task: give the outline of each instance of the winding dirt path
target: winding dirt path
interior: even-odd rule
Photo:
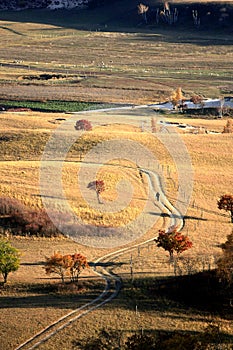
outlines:
[[[101,294],[92,301],[74,310],[60,318],[34,335],[29,339],[19,345],[15,350],[31,350],[36,348],[41,344],[45,342],[57,333],[75,321],[109,302],[117,296],[122,286],[121,277],[110,272],[104,265],[107,263],[120,256],[136,249],[140,246],[143,246],[153,241],[157,237],[153,237],[140,243],[124,248],[115,251],[100,257],[93,262],[93,272],[105,280],[105,287]],[[159,176],[150,170],[140,169],[147,176],[150,189],[151,192],[154,197],[154,202],[155,206],[160,208],[161,212],[168,214],[171,217],[165,229],[172,225],[176,225],[178,229],[182,229],[184,222],[181,214],[169,201],[163,192]]]

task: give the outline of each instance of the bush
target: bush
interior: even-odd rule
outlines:
[[[13,198],[7,197],[0,197],[0,215],[10,215],[14,213],[23,211],[25,207],[17,200]]]
[[[42,237],[51,237],[59,235],[61,233],[53,224],[45,210],[34,210],[25,206],[18,200],[7,197],[0,197],[0,215],[5,216],[4,225],[8,227],[12,234],[25,235],[34,235]],[[56,214],[61,216],[61,213]]]
[[[79,120],[76,122],[75,129],[78,130],[83,130],[88,131],[92,130],[92,126],[90,122],[88,120],[82,119],[83,120]]]

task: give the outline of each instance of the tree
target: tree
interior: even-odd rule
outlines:
[[[233,196],[229,194],[226,194],[221,196],[217,203],[218,204],[218,208],[221,210],[229,211],[231,216],[231,223],[233,223]]]
[[[46,274],[49,274],[54,273],[59,275],[60,276],[63,283],[65,282],[65,276],[68,276],[72,282],[77,282],[80,274],[82,270],[88,267],[87,259],[82,255],[78,253],[72,254],[74,255],[66,254],[68,255],[63,255],[59,252],[55,252],[51,257],[47,258],[46,259],[45,268]]]
[[[0,242],[0,271],[2,275],[4,280],[4,284],[7,282],[8,274],[17,270],[19,270],[18,269],[20,265],[20,261],[19,257],[20,255],[18,250],[12,246],[9,242],[2,240]]]
[[[163,230],[159,230],[158,236],[155,240],[156,243],[158,247],[162,247],[164,250],[169,252],[170,257],[171,261],[172,261],[174,254],[175,251],[178,255],[190,248],[192,247],[192,243],[189,239],[188,236],[183,235],[178,231],[176,226],[171,226],[168,230],[168,231]]]
[[[100,194],[105,191],[105,185],[103,180],[96,180],[91,182],[90,182],[87,187],[87,188],[92,189],[94,189],[96,191],[97,199],[100,205],[101,204],[103,203],[100,200]]]
[[[195,94],[191,97],[190,101],[194,103],[195,105],[197,104],[201,104],[199,105],[203,106],[203,97],[200,95]]]
[[[174,107],[175,108],[176,108],[183,105],[184,96],[183,95],[181,87],[179,87],[174,91],[173,91],[170,97],[172,103]]]
[[[64,284],[64,279],[66,274],[68,274],[72,262],[71,258],[68,258],[68,256],[63,256],[60,252],[56,252],[50,257],[46,257],[45,270],[47,275],[48,274],[54,273],[57,274],[61,277],[61,279]]]
[[[78,279],[80,274],[85,268],[89,267],[86,257],[79,253],[74,253],[76,254],[71,255],[72,260],[72,264],[70,268],[71,278],[73,282],[78,282]]]
[[[75,129],[78,130],[90,131],[92,130],[92,126],[90,122],[88,120],[82,119],[83,120],[79,120],[76,122]]]
[[[145,5],[141,3],[137,6],[138,10],[138,14],[141,15],[142,15],[143,18],[146,24],[147,24],[147,13],[149,9],[149,6]]]
[[[233,121],[232,119],[228,119],[226,125],[225,127],[224,125],[223,133],[233,133]]]

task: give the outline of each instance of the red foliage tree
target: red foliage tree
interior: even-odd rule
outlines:
[[[101,203],[100,198],[100,194],[105,191],[105,185],[103,180],[96,180],[95,183],[95,188],[97,196],[98,202]]]
[[[180,254],[188,249],[192,247],[192,243],[189,239],[188,236],[183,235],[178,231],[176,226],[173,226],[168,229],[168,231],[163,230],[159,230],[158,236],[155,240],[156,243],[158,247],[162,247],[164,250],[168,251],[171,259],[172,261],[175,251],[178,255]]]
[[[223,195],[222,195],[218,201],[218,208],[221,210],[229,211],[231,216],[231,223],[233,223],[233,195],[227,194]]]
[[[105,191],[105,185],[103,180],[96,180],[91,182],[90,182],[87,187],[90,189],[94,189],[96,192],[98,201],[101,205],[100,197],[100,194]]]
[[[92,126],[90,122],[88,120],[82,119],[83,120],[79,120],[76,122],[75,129],[77,130],[81,130],[88,131],[92,130]]]

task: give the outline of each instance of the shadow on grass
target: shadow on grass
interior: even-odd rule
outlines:
[[[70,283],[63,284],[61,283],[28,284],[6,285],[0,288],[0,309],[7,308],[7,309],[16,308],[43,308],[45,307],[63,309],[74,309],[94,300],[103,290],[103,285],[98,278],[94,279],[89,279],[85,281],[83,280],[77,285]]]
[[[233,293],[232,286],[229,286],[219,281],[216,271],[212,270],[194,274],[175,277],[159,278],[148,277],[146,278],[140,276],[131,281],[129,279],[125,281],[123,293],[127,297],[131,299],[141,312],[148,311],[170,311],[175,310],[176,317],[179,317],[179,310],[192,308],[199,312],[210,313],[213,315],[220,316],[227,319],[233,320],[233,308],[231,304],[233,297]]]
[[[163,329],[142,329],[137,331],[130,329],[105,329],[100,330],[99,334],[92,338],[88,337],[83,341],[74,340],[73,343],[74,347],[85,349],[94,349],[98,347],[98,349],[128,349],[128,345],[132,349],[156,350],[161,349],[165,350],[178,349],[182,350],[195,349],[224,349],[231,349],[227,346],[232,343],[233,337],[221,331],[219,326],[210,324],[202,332],[185,330],[187,331],[180,330],[170,331]],[[212,347],[214,343],[215,347]]]
[[[160,216],[164,218],[167,217],[171,217],[180,219],[189,220],[187,219],[191,220],[206,221],[207,221],[207,219],[200,217],[193,216],[189,216],[187,215],[183,216],[172,214],[163,213],[149,212],[150,215]]]
[[[188,43],[192,42],[197,45],[203,46],[212,45],[232,45],[233,41],[229,35],[229,40],[218,40],[215,35],[217,30],[230,35],[232,30],[233,8],[232,4],[210,3],[185,3],[172,4],[172,8],[177,8],[179,13],[179,19],[175,26],[170,26],[161,19],[158,25],[156,24],[155,17],[155,12],[158,7],[163,10],[162,4],[158,2],[149,6],[148,25],[143,24],[137,12],[137,3],[133,0],[128,0],[123,2],[106,2],[101,6],[83,10],[73,9],[72,11],[66,10],[61,10],[51,11],[44,9],[17,11],[0,11],[0,20],[20,22],[41,23],[67,28],[89,31],[106,31],[142,33],[141,36],[133,38],[132,40],[149,40],[154,42],[159,41]],[[192,13],[193,9],[197,10],[201,19],[201,27],[196,29],[193,23]],[[214,33],[213,38],[203,38],[203,34],[206,30],[209,34]],[[224,10],[227,14],[222,22],[220,19]],[[42,31],[49,34],[50,28],[44,28],[39,30]],[[184,35],[186,32],[190,32],[191,36]],[[25,35],[16,31],[16,35]],[[180,36],[174,34],[174,32],[180,32]],[[5,27],[2,29],[11,30],[11,28]],[[156,32],[155,36],[152,32]]]

